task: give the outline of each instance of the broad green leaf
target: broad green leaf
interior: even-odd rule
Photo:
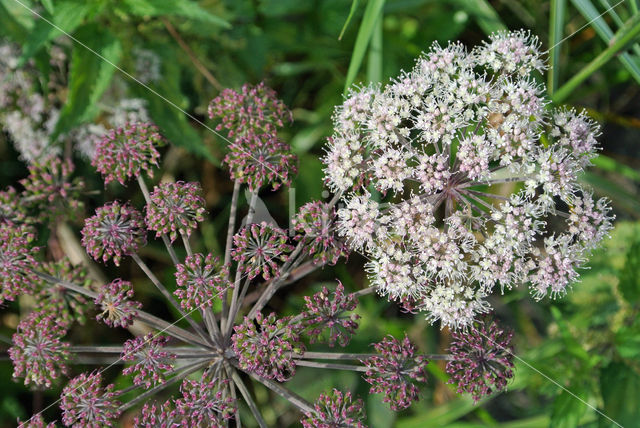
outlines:
[[[25,40],[28,34],[27,29],[22,26],[5,7],[1,1],[0,4],[0,35],[4,35],[16,42],[21,43]]]
[[[61,111],[59,119],[52,136],[53,141],[60,135],[67,132],[77,125],[92,120],[98,112],[97,104],[105,90],[108,88],[115,70],[114,64],[119,62],[122,51],[120,42],[109,30],[97,24],[87,24],[76,32],[77,39],[82,41],[86,47],[75,43],[72,52],[69,79],[69,89],[66,102]]]
[[[54,8],[53,1],[51,0],[41,0],[41,2],[46,11],[50,14],[53,14],[54,12]]]
[[[37,19],[34,27],[31,31],[23,47],[20,62],[21,65],[31,58],[48,42],[65,33],[72,33],[76,30],[93,7],[92,2],[80,2],[69,0],[64,0],[57,3],[53,15],[48,14],[43,15],[45,19]]]
[[[357,0],[352,0],[352,2],[350,10],[346,20],[338,38],[338,40],[341,40],[353,17],[358,6],[359,1]]]
[[[196,2],[189,0],[125,0],[123,2],[130,13],[139,16],[147,16],[151,17],[164,16],[178,16],[200,21],[207,22],[225,28],[231,28],[231,24],[222,18],[212,14],[198,5]]]
[[[636,427],[640,418],[640,376],[631,368],[623,363],[615,362],[602,369],[600,373],[600,386],[604,404],[603,413],[621,426],[628,427]],[[603,417],[604,426],[611,426],[611,421]]]
[[[626,301],[632,304],[638,303],[640,300],[640,241],[635,241],[627,251],[625,264],[619,274],[619,289]]]
[[[558,85],[560,69],[559,67],[560,49],[561,48],[560,44],[563,37],[564,21],[566,9],[567,7],[566,0],[551,0],[550,8],[549,41],[549,60],[548,83],[547,89],[550,95],[552,95]]]
[[[579,398],[577,398],[566,391],[562,391],[554,400],[551,417],[550,427],[555,428],[572,428],[577,426],[580,419],[588,407],[582,402],[587,400],[587,394],[584,388],[571,385],[567,388]]]
[[[355,42],[345,82],[344,92],[346,93],[347,89],[351,87],[360,68],[374,31],[376,22],[381,15],[385,0],[369,0],[365,9],[361,24]]]

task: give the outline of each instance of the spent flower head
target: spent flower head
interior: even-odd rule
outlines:
[[[13,378],[24,378],[24,383],[39,389],[49,388],[62,375],[68,372],[67,363],[70,357],[69,344],[61,340],[67,334],[64,325],[58,322],[54,315],[37,312],[32,312],[18,324],[17,329],[12,338],[13,346],[7,351],[14,367]]]
[[[232,337],[233,349],[239,361],[239,365],[242,369],[256,374],[267,379],[275,379],[281,382],[289,380],[295,373],[296,364],[294,358],[304,353],[304,347],[296,330],[291,324],[289,318],[277,319],[275,312],[264,318],[261,313],[257,313],[254,321],[246,317],[243,323],[234,327],[235,332]]]
[[[121,359],[124,361],[136,361],[133,365],[122,370],[123,375],[134,375],[133,381],[134,385],[141,385],[146,389],[165,382],[164,372],[172,370],[173,367],[172,362],[176,359],[175,355],[163,349],[168,342],[169,338],[165,336],[154,335],[154,333],[148,333],[147,335],[128,340],[124,343]]]
[[[146,222],[148,229],[156,232],[156,238],[166,233],[172,242],[177,238],[178,234],[188,237],[197,227],[198,222],[202,222],[206,213],[204,200],[201,195],[202,191],[199,183],[178,181],[174,183],[168,182],[155,187],[150,196],[150,202],[146,208]]]
[[[93,428],[100,428],[114,425],[116,419],[120,414],[118,408],[120,404],[116,399],[116,395],[112,384],[102,388],[102,377],[99,371],[90,373],[82,373],[71,380],[63,390],[61,396],[62,422],[67,426]]]
[[[138,302],[132,300],[134,292],[130,282],[118,278],[108,284],[104,285],[95,299],[94,304],[102,311],[97,315],[96,319],[100,320],[111,327],[127,327],[133,323],[133,321],[142,305]]]
[[[493,321],[484,320],[477,323],[467,331],[452,332],[452,341],[448,351],[452,354],[452,359],[447,363],[446,371],[451,377],[449,383],[456,384],[459,393],[470,393],[476,403],[484,396],[489,395],[495,391],[500,391],[506,388],[508,379],[513,378],[513,360],[514,356],[511,341],[513,333],[502,329]]]
[[[102,175],[106,184],[118,180],[123,186],[128,179],[137,178],[143,170],[153,177],[153,167],[158,165],[159,153],[156,148],[165,144],[155,125],[148,123],[129,123],[124,126],[110,130],[97,145],[92,164]]]
[[[82,244],[88,253],[96,260],[106,261],[112,258],[115,265],[119,266],[122,256],[133,254],[142,246],[146,245],[146,233],[142,214],[127,203],[121,204],[117,200],[95,210],[95,215],[85,220],[85,225],[82,231]]]
[[[332,293],[324,285],[322,290],[312,296],[305,296],[305,309],[301,315],[301,326],[312,343],[319,342],[326,342],[331,348],[337,343],[343,347],[347,345],[358,327],[357,320],[361,317],[353,312],[357,308],[358,301],[353,293],[345,293],[344,287],[339,280],[336,288]]]
[[[303,428],[366,428],[365,422],[365,413],[362,400],[358,399],[354,401],[350,392],[343,393],[337,389],[333,389],[331,393],[325,394],[321,394],[315,403],[313,412],[305,412],[305,417],[301,421]]]
[[[363,362],[367,368],[364,378],[371,386],[370,393],[380,393],[384,395],[383,401],[389,403],[392,410],[397,411],[408,408],[419,396],[419,390],[416,383],[426,383],[426,367],[428,362],[425,356],[416,354],[415,348],[406,335],[402,341],[390,335],[373,345],[378,354],[369,358]]]

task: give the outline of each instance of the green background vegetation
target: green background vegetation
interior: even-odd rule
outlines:
[[[137,48],[153,50],[162,60],[162,78],[150,87],[193,116],[188,117],[41,20],[37,20],[15,0],[0,0],[0,35],[22,46],[23,60],[33,63],[44,88],[51,45],[61,46],[70,58],[61,118],[52,137],[63,135],[81,123],[101,120],[101,108],[127,96],[145,98],[152,117],[173,144],[165,153],[163,175],[203,182],[211,221],[200,230],[200,246],[218,252],[226,225],[231,185],[221,164],[226,142],[196,122],[214,125],[206,119],[206,107],[222,88],[263,81],[275,89],[294,113],[294,123],[281,134],[300,158],[300,172],[294,184],[298,206],[323,194],[320,154],[326,137],[331,135],[331,109],[341,102],[344,89],[353,83],[383,82],[412,66],[416,57],[433,43],[459,39],[471,47],[496,30],[526,28],[538,35],[545,50],[551,47],[548,72],[538,79],[546,84],[553,103],[584,108],[603,125],[601,156],[582,178],[599,195],[609,196],[618,219],[611,238],[595,255],[567,298],[535,303],[524,286],[492,301],[498,317],[515,330],[516,377],[507,392],[474,406],[470,399],[455,395],[440,364],[430,364],[431,378],[420,401],[409,410],[394,415],[377,396],[367,396],[367,386],[353,373],[331,373],[302,368],[289,386],[309,400],[334,385],[349,388],[364,397],[371,427],[393,427],[606,427],[612,424],[572,395],[580,398],[626,427],[640,427],[640,200],[637,189],[640,182],[640,45],[635,42],[640,31],[640,17],[636,0],[445,0],[302,0],[41,0],[20,0],[109,60],[133,74]],[[422,316],[405,315],[382,299],[371,296],[361,300],[361,329],[348,350],[364,352],[385,334],[408,335],[426,352],[442,352],[449,334],[427,325]],[[59,391],[32,394],[11,380],[11,365],[5,358],[0,364],[0,426],[9,426],[56,399]],[[317,289],[322,281],[341,280],[348,288],[359,289],[365,282],[361,258],[353,255],[346,264],[322,270],[276,298],[271,307],[289,314],[302,306],[302,295]],[[254,392],[270,426],[296,426],[298,413],[258,385]],[[26,175],[26,169],[4,134],[0,134],[0,184],[3,188]],[[92,343],[99,336],[105,344],[122,342],[129,334],[90,323],[71,332],[73,343]],[[122,276],[136,281],[137,296],[149,307],[160,301],[151,286],[126,262],[121,270],[104,269],[109,277]],[[133,187],[109,186],[103,196],[91,196],[88,210],[108,199],[132,197],[139,207],[143,203]],[[20,310],[29,304],[21,301],[0,310],[0,334],[10,337]],[[281,212],[289,196],[283,192],[262,192],[271,212]],[[144,254],[158,270],[169,264],[159,246],[149,245]],[[104,187],[90,166],[78,160],[78,169],[93,190]],[[111,369],[107,376],[124,387],[127,380]],[[44,231],[42,242],[56,240],[55,232]],[[161,274],[169,281],[173,272],[167,267]],[[57,418],[55,409],[46,412],[47,419]],[[280,224],[286,224],[285,216],[276,217]]]

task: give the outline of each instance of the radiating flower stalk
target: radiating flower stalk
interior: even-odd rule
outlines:
[[[135,427],[222,427],[242,425],[241,399],[259,426],[268,426],[247,382],[258,382],[299,409],[303,427],[366,427],[363,399],[333,388],[311,403],[286,386],[300,366],[315,370],[345,370],[361,373],[373,393],[398,412],[419,399],[429,361],[444,360],[459,391],[471,393],[475,399],[505,388],[513,366],[510,332],[474,316],[489,309],[484,299],[494,287],[508,288],[527,279],[539,296],[561,293],[574,278],[576,265],[608,230],[610,218],[605,202],[595,202],[575,185],[575,173],[593,157],[595,125],[571,111],[559,111],[546,121],[539,89],[524,77],[533,69],[541,69],[535,41],[523,33],[499,34],[478,51],[468,53],[459,45],[433,49],[419,60],[417,68],[383,89],[373,87],[354,92],[336,112],[336,130],[325,158],[328,185],[337,192],[330,202],[315,201],[300,207],[290,232],[253,219],[259,192],[290,186],[297,160],[276,134],[292,115],[265,84],[224,91],[209,107],[210,118],[221,121],[217,129],[227,131],[230,144],[225,161],[234,184],[224,254],[191,250],[199,224],[208,218],[200,184],[177,181],[148,186],[161,157],[157,148],[166,142],[152,123],[127,123],[106,133],[97,145],[92,163],[107,183],[136,181],[147,205],[138,207],[129,201],[109,201],[87,218],[81,231],[83,248],[96,262],[118,265],[129,257],[159,292],[167,308],[180,315],[168,321],[157,316],[136,300],[136,286],[122,277],[100,285],[66,261],[44,261],[42,251],[33,247],[35,223],[51,221],[51,215],[31,217],[15,201],[23,195],[11,187],[0,194],[0,263],[1,299],[10,301],[29,293],[36,301],[35,310],[21,321],[9,352],[14,364],[14,376],[33,388],[55,387],[76,372],[70,365],[123,365],[122,375],[131,377],[132,386],[121,390],[106,381],[105,368],[83,372],[68,381],[58,402],[65,426],[113,426],[124,411],[136,412]],[[358,303],[377,291],[416,309],[426,310],[445,326],[457,327],[450,354],[423,355],[408,337],[385,336],[366,353],[339,352],[359,331]],[[318,269],[346,258],[350,249],[373,257],[367,266],[373,282],[369,288],[350,292],[339,282],[308,296],[299,315],[280,316],[269,307],[273,295]],[[87,315],[112,328],[128,328],[137,321],[153,331],[114,345],[70,344],[66,333],[77,323],[88,325]],[[70,198],[75,183],[70,170],[54,162],[61,174],[23,183],[26,191],[38,194],[38,202]],[[151,237],[162,240],[173,264],[174,278],[159,277],[139,253]],[[565,231],[535,239],[546,230],[545,216],[562,213],[551,203],[559,197],[569,204]],[[245,224],[239,226],[239,195],[245,186],[250,195]],[[393,191],[403,201],[382,206],[371,194]],[[522,182],[514,196],[504,196],[497,184]],[[538,143],[539,132],[549,122],[548,145]],[[505,55],[503,43],[515,43],[517,55]],[[39,413],[30,422],[45,425]],[[483,66],[488,76],[476,74]]]

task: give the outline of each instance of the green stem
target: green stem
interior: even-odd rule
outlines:
[[[264,420],[256,404],[250,394],[247,388],[240,377],[238,373],[234,368],[230,368],[231,376],[233,380],[251,411],[256,421],[261,428],[267,428],[268,426]]]
[[[552,99],[555,103],[562,103],[579,85],[621,51],[625,49],[628,44],[640,33],[640,13],[628,19],[625,23],[609,42],[609,46],[553,94]]]

